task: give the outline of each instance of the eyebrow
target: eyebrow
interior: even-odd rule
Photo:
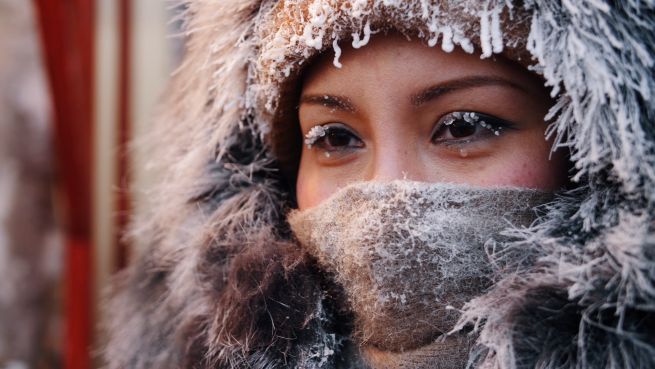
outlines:
[[[499,77],[491,76],[473,76],[470,77],[454,80],[432,86],[427,88],[411,97],[411,101],[414,106],[419,107],[428,102],[439,98],[445,95],[456,91],[481,87],[490,86],[503,86],[513,88],[525,93],[529,93],[529,91],[522,86],[514,82]]]
[[[490,86],[504,86],[519,90],[525,93],[529,93],[528,90],[519,84],[503,78],[494,76],[472,76],[433,85],[427,88],[418,93],[411,96],[410,101],[416,108],[428,102],[439,98],[447,94],[462,90]],[[358,112],[356,108],[349,98],[343,96],[324,94],[301,95],[300,104],[305,104],[318,105],[350,113]]]
[[[306,95],[302,96],[300,100],[300,104],[307,104],[318,105],[351,113],[353,113],[357,110],[354,105],[349,98],[341,96],[323,94],[317,95]]]

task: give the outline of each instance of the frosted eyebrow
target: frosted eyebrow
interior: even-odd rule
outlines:
[[[460,90],[489,86],[503,86],[517,89],[525,93],[529,93],[529,91],[522,86],[513,82],[499,77],[485,76],[474,76],[461,79],[454,80],[435,85],[427,88],[416,94],[411,97],[411,101],[414,106],[418,107],[428,102],[439,98],[444,95]]]
[[[336,109],[351,113],[353,113],[357,110],[348,98],[339,96],[323,94],[318,95],[306,95],[302,96],[300,100],[300,104],[305,104],[318,105],[326,107],[332,109]]]

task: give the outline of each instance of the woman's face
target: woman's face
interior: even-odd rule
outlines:
[[[520,67],[505,60],[481,59],[458,50],[451,53],[394,35],[374,38],[365,48],[344,50],[340,60],[343,66],[339,69],[333,66],[331,56],[324,57],[308,70],[303,82],[299,108],[299,119],[303,135],[308,136],[302,152],[297,182],[297,197],[299,209],[305,209],[317,205],[343,186],[356,181],[385,181],[401,179],[429,182],[462,183],[481,186],[514,186],[547,190],[555,190],[565,185],[567,163],[564,155],[556,154],[549,158],[551,144],[544,137],[546,125],[543,119],[552,103],[541,81]]]

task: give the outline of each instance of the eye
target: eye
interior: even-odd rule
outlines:
[[[316,147],[317,149],[325,151],[326,153],[344,151],[361,148],[364,146],[363,141],[351,130],[341,123],[330,123],[325,125],[315,126],[309,131],[305,137],[305,143],[308,148]]]
[[[474,112],[453,112],[441,118],[435,128],[431,137],[431,141],[436,144],[441,143],[465,143],[501,135],[507,129],[511,129],[515,126],[511,123],[496,117],[490,115]]]

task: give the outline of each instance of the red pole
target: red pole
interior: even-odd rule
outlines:
[[[94,33],[95,0],[34,0],[40,27],[43,53],[48,74],[54,110],[54,131],[59,203],[61,204],[63,228],[66,240],[65,307],[65,353],[64,364],[66,369],[86,369],[90,367],[89,355],[92,327],[91,302],[92,269],[91,264],[93,211],[92,194],[94,87]]]
[[[129,156],[128,143],[130,138],[131,122],[131,77],[132,17],[131,0],[119,0],[119,31],[120,53],[119,57],[118,120],[117,128],[118,144],[117,174],[118,182],[118,193],[116,199],[117,218],[116,223],[116,268],[120,269],[126,266],[128,259],[128,244],[124,236],[130,216],[130,204],[129,185],[130,181],[129,170]]]

